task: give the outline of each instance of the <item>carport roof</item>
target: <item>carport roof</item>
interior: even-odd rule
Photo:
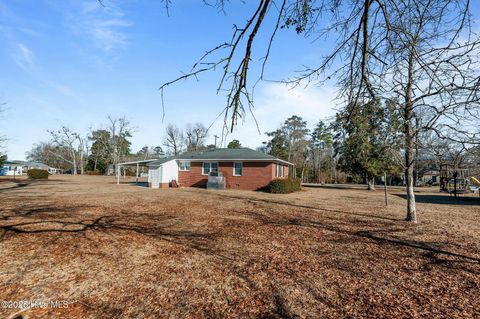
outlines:
[[[137,164],[140,166],[146,166],[151,162],[159,160],[157,159],[150,159],[146,160],[132,161],[130,162],[118,163],[118,166],[130,166],[134,167],[138,165]]]
[[[175,159],[175,156],[169,156],[167,157],[161,158],[150,162],[145,165],[149,166],[158,166],[171,160]]]

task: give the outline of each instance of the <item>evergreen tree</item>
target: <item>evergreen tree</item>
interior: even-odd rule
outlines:
[[[231,149],[240,148],[242,147],[240,141],[236,139],[235,139],[231,141],[230,141],[227,146],[227,148]]]
[[[368,189],[374,189],[374,178],[386,172],[391,173],[399,170],[394,154],[399,152],[398,145],[391,143],[391,120],[384,107],[382,107],[381,102],[377,100],[366,104],[361,107],[348,106],[343,112],[338,113],[334,125],[336,131],[335,150],[338,155],[338,165],[340,169],[348,173],[354,174],[358,174],[365,177],[368,185]]]
[[[331,172],[335,165],[333,155],[333,136],[331,128],[322,121],[319,121],[310,136],[310,141],[309,145],[311,166],[312,170],[312,176],[315,182],[324,183],[325,181],[325,176],[323,176],[322,172]]]

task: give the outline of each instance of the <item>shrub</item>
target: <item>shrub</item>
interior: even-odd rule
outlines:
[[[286,179],[275,179],[270,182],[264,189],[266,192],[283,194],[290,193],[301,190],[301,182],[299,179],[295,178],[288,178]]]
[[[27,173],[28,177],[32,179],[48,179],[49,174],[47,170],[39,169],[31,169],[27,171]]]

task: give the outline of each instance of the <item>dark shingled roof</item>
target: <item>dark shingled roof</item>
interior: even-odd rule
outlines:
[[[148,166],[156,166],[164,163],[173,159],[182,160],[190,160],[194,161],[205,160],[220,160],[224,161],[233,160],[239,160],[246,161],[250,160],[255,161],[268,161],[281,162],[287,164],[291,164],[287,162],[270,155],[257,151],[247,148],[238,148],[234,149],[224,148],[217,148],[219,149],[214,149],[197,152],[187,152],[178,155],[160,159],[152,162],[148,163]]]
[[[155,160],[154,160],[146,164],[148,166],[158,166],[162,164],[167,162],[176,158],[175,156],[167,156],[169,157],[165,157]]]

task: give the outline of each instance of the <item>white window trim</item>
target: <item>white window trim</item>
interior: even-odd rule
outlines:
[[[233,162],[233,176],[243,176],[243,162]],[[238,174],[235,173],[235,164],[241,164],[241,171],[242,173],[238,175]]]
[[[191,167],[191,162],[189,161],[184,160],[180,160],[178,165],[179,167],[179,171],[190,171]],[[182,169],[181,166],[182,161],[184,163],[189,163],[189,165],[190,169]],[[203,165],[202,168],[203,170]]]
[[[276,169],[276,177],[284,177],[284,165],[278,164],[277,162],[276,166],[277,164]],[[281,174],[279,174],[279,170],[278,167],[281,167]]]
[[[218,162],[212,161],[205,161],[203,162],[202,163],[202,176],[208,176],[209,174],[210,173],[205,174],[204,171],[204,164],[209,162],[210,166],[209,172],[212,171],[211,165],[212,163],[216,163],[217,165],[217,173],[219,168]]]

